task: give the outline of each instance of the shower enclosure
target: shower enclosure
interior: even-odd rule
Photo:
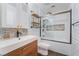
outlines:
[[[71,10],[67,10],[69,11],[65,11],[58,13],[46,15],[46,16],[41,18],[40,25],[40,35],[42,40],[46,40],[56,42],[62,43],[71,44],[72,39],[71,41],[72,36],[71,33],[72,33],[72,29],[71,24],[72,26],[72,22],[71,19],[72,21],[71,17],[72,15],[71,14]]]

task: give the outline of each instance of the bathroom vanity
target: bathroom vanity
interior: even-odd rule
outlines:
[[[36,40],[32,42],[21,47],[10,52],[5,55],[7,56],[36,56],[37,54],[37,41]]]
[[[24,36],[20,37],[20,41],[19,38],[15,38],[6,40],[1,40],[0,43],[1,41],[0,46],[0,55],[9,56],[36,56],[37,54],[37,38],[35,36],[29,35],[28,36]],[[3,45],[2,46],[2,44],[3,44]]]

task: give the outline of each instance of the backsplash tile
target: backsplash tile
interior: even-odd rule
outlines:
[[[16,34],[17,30],[16,28],[0,28],[0,36],[3,37],[4,37],[5,34],[11,36],[10,37],[10,38],[17,37],[17,32]],[[23,28],[20,30],[22,34],[21,36],[26,35],[27,35],[28,31],[27,29],[23,29]],[[9,36],[5,36],[5,38],[7,37]],[[7,33],[8,34],[6,34],[6,33]]]

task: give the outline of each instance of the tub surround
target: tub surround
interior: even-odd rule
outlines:
[[[26,35],[28,36],[21,36],[18,38],[13,38],[5,40],[0,40],[0,55],[5,55],[10,52],[24,46],[25,45],[26,45],[32,42],[37,40],[38,38],[36,36],[30,35]]]

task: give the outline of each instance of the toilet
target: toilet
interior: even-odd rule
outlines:
[[[38,42],[38,53],[42,54],[40,55],[46,55],[44,56],[48,55],[48,50],[50,46],[48,43],[42,42],[42,40]]]

